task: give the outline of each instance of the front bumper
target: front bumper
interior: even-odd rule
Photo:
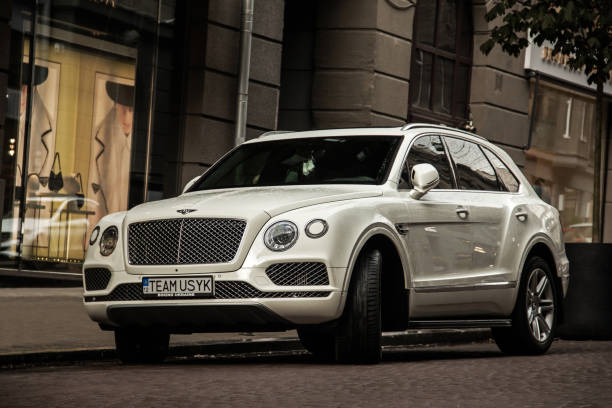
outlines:
[[[215,282],[215,294],[213,298],[197,299],[144,299],[142,292],[141,280],[144,275],[133,275],[124,271],[112,272],[110,281],[105,290],[84,291],[84,305],[90,318],[104,326],[116,327],[139,326],[158,326],[165,327],[174,332],[210,332],[286,330],[300,325],[319,324],[335,320],[341,316],[344,303],[345,293],[336,286],[346,272],[346,268],[329,268],[330,281],[328,285],[310,286],[278,286],[263,277],[260,268],[250,268],[232,272],[213,274]],[[85,268],[95,267],[86,264]]]

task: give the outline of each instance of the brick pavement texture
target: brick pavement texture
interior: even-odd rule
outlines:
[[[82,303],[82,287],[72,288],[0,288],[0,354],[10,354],[32,352],[101,348],[114,348],[114,336],[112,332],[100,330],[97,324],[89,319]],[[230,340],[239,340],[246,341],[254,339],[297,337],[296,331],[275,333],[213,333],[172,336],[172,345],[183,345]]]
[[[547,355],[524,357],[505,356],[491,343],[441,347],[393,348],[385,351],[383,364],[373,366],[334,365],[317,363],[307,354],[268,356],[203,357],[178,360],[155,366],[122,366],[117,363],[0,371],[0,405],[8,407],[37,407],[41,406],[86,407],[212,406],[216,407],[237,406],[257,407],[262,406],[403,407],[612,407],[612,342],[578,342],[556,341]]]

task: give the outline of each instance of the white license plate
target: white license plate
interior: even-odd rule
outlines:
[[[193,277],[144,277],[142,280],[142,288],[144,297],[169,298],[193,298],[212,297],[214,294],[214,281],[212,276],[195,276]]]

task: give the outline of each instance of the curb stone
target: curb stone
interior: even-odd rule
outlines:
[[[214,355],[283,352],[301,351],[303,348],[298,338],[266,338],[244,341],[220,341],[172,346],[169,351],[169,357],[187,357],[197,355]],[[114,348],[91,348],[87,349],[47,350],[33,352],[0,354],[0,367],[5,369],[26,366],[33,366],[52,365],[56,363],[67,363],[83,361],[104,361],[113,360],[117,358]],[[382,339],[383,347],[456,344],[488,341],[491,336],[490,329],[452,329],[450,330],[424,330],[384,333]]]

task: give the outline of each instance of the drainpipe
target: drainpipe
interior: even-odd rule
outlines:
[[[235,146],[245,142],[247,117],[249,76],[251,52],[254,6],[254,0],[242,0],[241,27],[240,62],[238,91],[237,96],[235,139]]]
[[[531,114],[529,126],[528,140],[526,145],[521,148],[525,151],[531,149],[531,146],[535,121],[535,115],[537,104],[537,100],[539,88],[540,73],[536,71],[536,72],[531,71],[529,75],[532,79],[535,75],[535,83],[534,87],[532,104],[531,109]]]

